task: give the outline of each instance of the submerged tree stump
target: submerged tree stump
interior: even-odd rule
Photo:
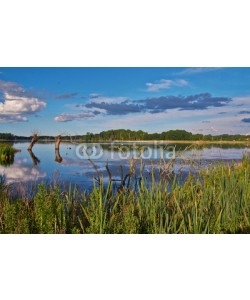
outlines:
[[[28,148],[26,149],[30,151],[30,149],[31,151],[34,145],[39,139],[38,135],[36,134],[35,133],[32,137],[31,143],[30,144]]]
[[[59,163],[61,163],[63,159],[62,158],[60,154],[60,149],[59,151],[61,140],[62,142],[62,138],[60,134],[59,137],[58,135],[55,139],[55,161]]]
[[[60,144],[62,140],[62,139],[61,135],[60,135],[56,137],[55,140],[55,149],[58,150],[59,150]]]

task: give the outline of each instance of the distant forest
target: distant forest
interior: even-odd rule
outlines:
[[[194,134],[190,132],[183,130],[173,130],[165,131],[161,133],[148,133],[141,130],[137,131],[128,130],[122,129],[112,130],[104,131],[95,134],[90,132],[82,135],[67,136],[67,135],[62,136],[62,140],[73,140],[89,142],[109,141],[110,142],[118,140],[121,141],[131,140],[135,141],[148,140],[168,140],[203,141],[243,141],[250,140],[250,135],[239,135],[241,134],[233,135],[226,134],[218,135],[212,135]],[[5,141],[24,141],[32,139],[31,137],[19,136],[14,135],[10,133],[0,133],[0,140]],[[53,136],[46,136],[40,135],[40,140],[49,141],[54,141],[55,137]]]

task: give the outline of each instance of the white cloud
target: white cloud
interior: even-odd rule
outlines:
[[[98,94],[93,94],[90,94],[90,98],[88,102],[85,104],[75,104],[74,106],[70,105],[69,108],[72,109],[77,110],[82,112],[78,114],[71,114],[63,113],[60,115],[55,117],[54,120],[57,122],[68,122],[76,120],[91,119],[96,119],[94,120],[101,118],[105,115],[107,115],[107,110],[102,108],[96,107],[91,107],[91,105],[110,104],[120,104],[126,102],[126,104],[130,103],[130,99],[126,97],[109,97],[101,96]]]
[[[233,101],[235,105],[242,106],[246,106],[250,107],[250,97],[237,97],[233,98]]]
[[[86,113],[95,113],[97,112],[101,114],[105,114],[108,112],[104,109],[94,107],[92,108],[87,108],[83,105],[84,106],[79,106],[79,107],[77,106],[78,109]]]
[[[95,102],[93,103],[98,103],[115,104],[119,104],[125,101],[126,101],[130,100],[126,97],[109,97],[100,96],[96,97],[92,97],[90,100],[90,103]]]
[[[46,107],[46,103],[43,101],[39,101],[39,99],[37,98],[33,98],[16,96],[6,93],[4,95],[4,102],[0,104],[0,115],[11,115],[27,113],[25,114],[36,112]]]
[[[71,121],[78,120],[86,119],[95,117],[95,115],[90,113],[83,113],[79,114],[62,114],[54,118],[55,121],[58,122],[67,122]]]
[[[45,109],[47,103],[33,96],[28,92],[23,89],[19,84],[12,82],[0,81],[0,91],[3,95],[3,100],[0,104],[0,123],[7,122],[24,122],[28,120],[26,116],[35,113],[40,110]]]
[[[168,89],[172,87],[173,86],[177,86],[181,87],[189,85],[187,81],[183,79],[177,80],[172,80],[162,79],[155,83],[146,83],[148,93],[149,92],[153,92],[158,91],[162,89]]]
[[[6,123],[21,122],[26,122],[28,121],[27,117],[24,117],[20,115],[5,115],[5,116],[0,114],[0,123]]]
[[[17,83],[13,82],[6,81],[0,80],[0,92],[4,93],[8,93],[9,92],[13,94],[17,94],[17,93],[19,94],[25,92],[25,91],[22,87],[22,86]]]
[[[191,68],[187,68],[182,71],[181,71],[176,74],[180,75],[184,75],[195,74],[208,72],[213,71],[215,71],[223,68],[221,67],[194,67],[196,68],[192,67]]]

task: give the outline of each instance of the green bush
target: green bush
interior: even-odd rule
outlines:
[[[13,163],[14,161],[14,156],[16,152],[16,150],[11,146],[7,144],[2,144],[4,145],[0,145],[0,164],[6,166],[7,166]]]

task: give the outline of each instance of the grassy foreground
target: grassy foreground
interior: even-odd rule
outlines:
[[[154,181],[154,174],[149,184],[143,179],[136,190],[129,188],[114,190],[111,181],[108,188],[104,188],[103,183],[95,186],[92,192],[79,193],[76,189],[64,192],[58,187],[47,186],[43,184],[39,185],[38,191],[32,199],[12,199],[4,180],[0,178],[0,233],[7,233],[250,233],[250,157],[245,156],[240,164],[234,164],[229,165],[223,164],[200,171],[199,176],[189,176],[183,185],[178,184],[176,178],[170,182],[162,178],[159,183]]]

